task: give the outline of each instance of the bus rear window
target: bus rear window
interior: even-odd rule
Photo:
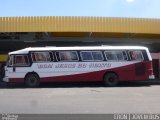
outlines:
[[[31,57],[32,55],[32,61],[35,62],[44,62],[51,61],[50,54],[49,52],[32,52]]]
[[[25,66],[29,65],[29,63],[27,55],[15,55],[15,64],[13,65],[18,66]]]
[[[133,50],[135,51],[131,50],[133,51],[129,51],[129,53],[131,60],[138,61],[144,60],[144,58],[142,52],[138,50]]]

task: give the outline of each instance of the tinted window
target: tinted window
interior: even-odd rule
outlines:
[[[93,60],[98,61],[102,61],[103,60],[103,56],[101,51],[82,51],[80,52],[82,60],[84,61],[88,61],[92,60],[93,62]]]
[[[20,66],[24,66],[29,65],[29,63],[27,55],[16,55],[15,58],[15,64],[13,65]]]
[[[32,58],[33,62],[42,62],[51,61],[50,55],[49,52],[33,52],[32,54]]]
[[[133,50],[135,51],[129,51],[129,53],[131,60],[144,60],[142,52],[137,50]]]
[[[91,52],[84,51],[80,53],[82,58],[82,60],[86,61],[87,60],[93,60]]]
[[[124,60],[123,53],[120,51],[116,51],[116,53],[115,53],[117,57],[118,60]]]
[[[61,51],[60,53],[59,51],[59,56],[61,61],[78,61],[78,56],[76,51]]]
[[[124,60],[124,59],[122,51],[105,51],[105,55],[107,60],[116,61],[120,60]]]
[[[103,56],[101,51],[95,51],[97,52],[92,52],[93,59],[96,60],[103,60]]]
[[[126,51],[123,51],[123,54],[124,60],[128,60],[128,56]]]

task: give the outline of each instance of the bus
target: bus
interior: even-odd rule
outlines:
[[[141,46],[83,46],[75,47],[31,47],[11,52],[8,55],[8,59],[7,64],[5,67],[5,76],[2,80],[9,83],[24,83],[28,87],[39,87],[40,83],[49,82],[75,82],[80,81],[99,81],[103,82],[107,86],[115,86],[121,81],[134,81],[143,80],[154,79],[153,71],[152,66],[152,59],[148,48]]]

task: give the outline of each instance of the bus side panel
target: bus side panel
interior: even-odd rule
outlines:
[[[9,81],[12,83],[24,83],[24,78],[9,78]]]
[[[124,81],[135,80],[135,66],[134,64],[130,64],[130,65],[123,66],[114,68],[101,70],[99,71],[89,72],[77,74],[67,75],[56,76],[44,77],[41,78],[41,82],[59,82],[74,81],[103,81],[105,73],[106,74],[112,72],[116,73],[118,76],[120,81]]]
[[[9,79],[9,82],[16,83],[23,83],[24,81],[24,80],[26,73],[33,71],[29,68],[31,67],[8,67],[7,70],[6,74],[7,72],[6,76],[7,75]]]
[[[152,63],[151,61],[144,61],[142,62],[136,63],[132,65],[127,66],[123,66],[125,67],[121,68],[120,72],[119,70],[116,70],[119,76],[120,81],[132,81],[137,80],[135,81],[140,80],[148,80],[150,75],[153,75]]]
[[[102,81],[104,77],[104,75],[108,73],[109,72],[115,72],[118,76],[120,81],[139,80],[144,80],[148,79],[149,75],[153,74],[152,73],[152,70],[149,62],[144,62],[134,63],[130,64],[130,62],[126,63],[125,62],[122,64],[127,64],[125,65],[118,65],[122,63],[117,63],[118,67],[113,66],[111,65],[112,68],[108,68],[101,70],[93,71],[94,69],[91,70],[87,68],[83,69],[85,70],[79,69],[71,69],[69,72],[69,69],[52,68],[40,68],[40,70],[36,71],[35,71],[40,77],[40,81],[43,82],[52,82],[77,81]],[[16,73],[15,73],[11,76],[10,77],[10,82],[24,82],[24,78],[25,74],[21,74],[25,71],[31,72],[37,65],[36,63],[35,66],[31,69],[26,67],[26,69],[22,68],[16,68]],[[141,72],[141,70],[145,70],[145,72]],[[59,71],[62,69],[63,71],[64,72]],[[70,74],[65,74],[65,73],[69,73]],[[136,71],[136,69],[138,70],[140,71]],[[140,74],[143,73],[145,74]],[[53,66],[55,66],[54,64]],[[145,66],[147,67],[144,67]],[[82,71],[79,71],[80,70]]]
[[[148,80],[149,78],[149,76],[153,75],[153,73],[152,62],[150,61],[144,61],[144,62],[137,64],[135,64],[135,69],[136,67],[135,72],[135,80]]]
[[[105,69],[104,71],[100,71],[92,72],[77,74],[71,75],[59,76],[49,77],[45,77],[41,78],[41,82],[68,82],[66,81],[70,82],[68,81],[72,82],[70,81],[75,82],[84,81],[88,82],[86,81],[101,81],[103,80],[103,76],[105,72]]]
[[[133,64],[125,66],[115,69],[114,71],[118,74],[118,76],[120,81],[130,81],[135,80],[135,65]]]

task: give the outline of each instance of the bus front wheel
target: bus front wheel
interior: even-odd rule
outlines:
[[[119,82],[118,77],[115,73],[109,73],[105,75],[104,78],[104,82],[105,86],[112,87],[116,86]]]
[[[34,74],[28,74],[25,79],[25,85],[28,87],[32,87],[30,88],[37,87],[38,87],[40,82],[39,83],[39,79],[38,75]]]

